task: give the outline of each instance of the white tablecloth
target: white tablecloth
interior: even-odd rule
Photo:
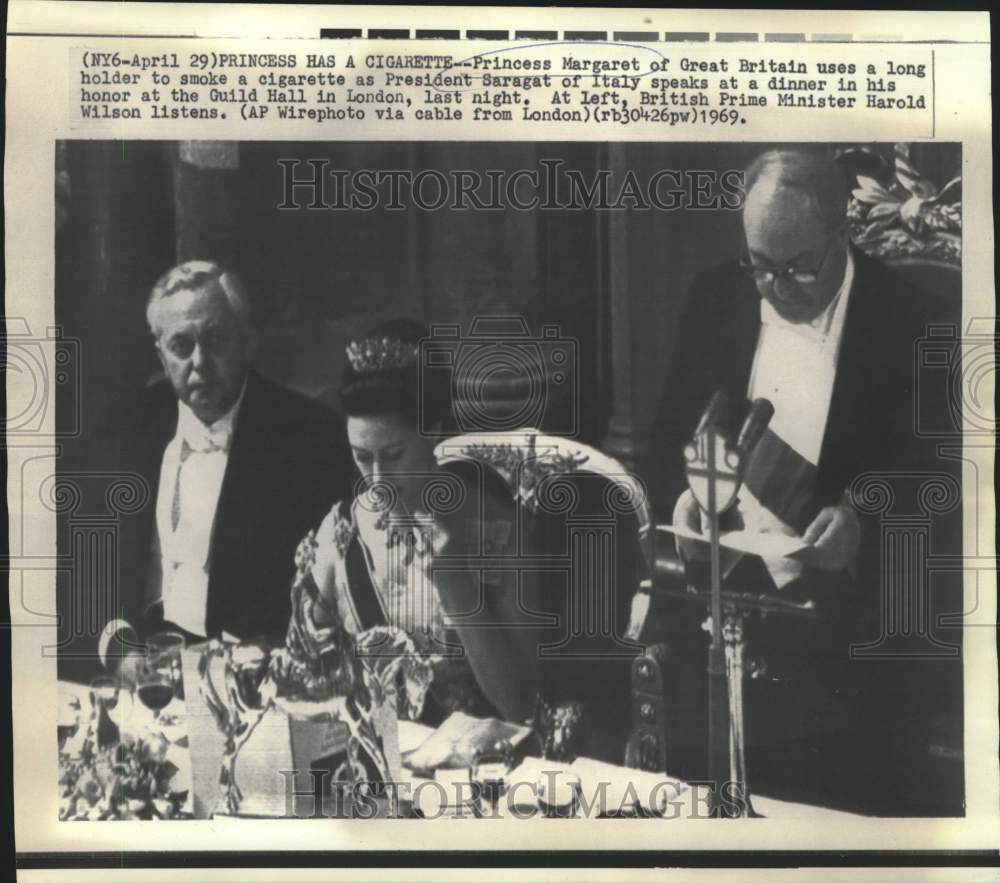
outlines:
[[[644,805],[651,793],[674,802],[670,817],[681,817],[686,813],[704,816],[704,801],[696,806],[699,796],[678,779],[581,758],[568,765],[528,757],[507,778],[508,788],[519,788],[526,797],[542,775],[553,773],[573,774],[580,779],[581,791],[589,803],[596,798],[598,805],[608,810],[617,810],[635,794]],[[755,811],[765,817],[829,822],[856,817],[849,813],[752,794],[752,804]],[[191,767],[185,728],[183,724],[184,703],[176,699],[160,714],[179,717],[180,723],[164,730],[171,740],[165,757],[177,767],[177,790],[188,790],[188,812],[192,798]],[[117,706],[109,715],[123,732],[144,739],[158,738],[152,712],[123,690]],[[72,751],[74,740],[83,740],[90,714],[89,692],[87,686],[66,682],[59,682],[60,705],[69,705],[75,700],[80,707],[80,727],[76,736],[67,743],[67,750]],[[417,747],[433,732],[432,728],[402,719],[398,726],[400,752],[404,753]],[[409,783],[411,795],[425,780],[403,768],[402,780]],[[441,780],[455,781],[455,773],[444,771]],[[61,709],[61,721],[67,713]]]
[[[598,797],[608,810],[618,810],[635,795],[647,809],[650,796],[661,802],[668,800],[675,806],[666,810],[669,817],[681,817],[686,813],[692,817],[705,816],[704,795],[695,792],[685,783],[674,777],[641,771],[605,763],[588,758],[580,758],[569,765],[528,757],[507,777],[508,788],[520,788],[525,795],[546,773],[569,773],[579,777],[581,790],[589,802]],[[831,822],[858,817],[850,813],[752,794],[751,801],[754,812],[763,817]],[[400,751],[404,752],[418,747],[433,731],[430,727],[407,721],[399,721]],[[425,780],[404,769],[403,779],[411,784],[411,792]],[[603,782],[603,798],[599,797]]]

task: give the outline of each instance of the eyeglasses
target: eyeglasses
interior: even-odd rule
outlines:
[[[817,281],[827,261],[833,244],[837,237],[836,233],[831,235],[818,266],[813,269],[799,269],[790,264],[783,268],[770,267],[753,264],[747,251],[745,242],[739,262],[740,267],[756,281],[771,284],[777,280],[787,278],[801,284],[811,284]]]

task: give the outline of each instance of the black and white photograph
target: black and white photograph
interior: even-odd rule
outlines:
[[[270,880],[797,881],[993,881],[1000,819],[995,480],[997,358],[990,17],[983,11],[397,6],[11,0],[6,26],[4,365],[7,613],[0,634],[10,647],[9,832],[15,877],[26,882]]]
[[[40,491],[57,518],[57,597],[58,780],[35,785],[58,792],[60,822],[237,818],[776,818],[836,827],[853,817],[961,818],[966,814],[962,444],[981,402],[964,394],[962,370],[980,358],[963,322],[963,201],[963,144],[947,142],[79,140],[55,143],[56,478]]]

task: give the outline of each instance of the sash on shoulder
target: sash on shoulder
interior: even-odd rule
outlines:
[[[388,625],[385,613],[365,559],[363,545],[356,534],[347,548],[344,558],[347,574],[347,582],[359,621],[360,630],[364,631],[374,627]]]
[[[767,428],[751,454],[744,473],[744,485],[765,508],[790,527],[802,535],[819,510],[816,498],[818,469],[771,430]]]

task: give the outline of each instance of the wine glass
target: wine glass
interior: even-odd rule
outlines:
[[[170,742],[163,730],[164,724],[160,717],[161,711],[174,699],[174,686],[170,672],[151,664],[147,660],[146,664],[141,667],[138,674],[136,694],[143,705],[153,713],[152,729],[164,739]]]
[[[92,679],[89,684],[89,694],[92,707],[95,712],[103,709],[109,712],[117,707],[120,685],[118,680],[107,676],[100,676]]]
[[[119,742],[119,729],[109,715],[118,706],[120,687],[120,683],[117,679],[105,676],[100,676],[92,679],[89,684],[89,694],[92,712],[90,727],[90,735],[95,741],[98,748],[114,743]]]

